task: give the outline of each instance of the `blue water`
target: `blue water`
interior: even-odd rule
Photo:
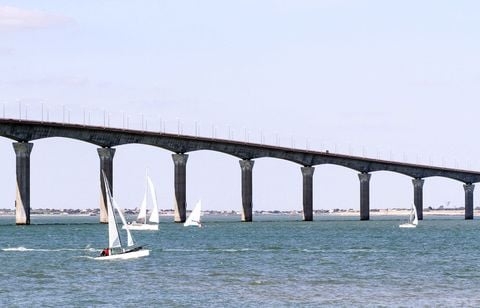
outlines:
[[[298,217],[280,216],[257,216],[254,223],[239,223],[239,217],[204,216],[205,228],[188,228],[170,222],[171,218],[164,217],[159,232],[136,231],[134,235],[137,242],[149,244],[151,255],[141,259],[121,261],[98,261],[93,259],[107,243],[107,226],[97,223],[98,217],[33,217],[31,226],[15,226],[13,217],[0,217],[0,306],[141,306],[174,306],[197,307],[320,306],[480,306],[480,294],[475,290],[480,284],[480,221],[465,221],[459,218],[428,218],[415,229],[401,229],[397,227],[403,218],[377,217],[365,223],[353,218],[316,217],[315,222],[300,222]]]

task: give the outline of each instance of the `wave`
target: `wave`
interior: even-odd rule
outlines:
[[[88,256],[76,256],[73,258],[82,259],[89,259],[93,260],[97,258],[96,257]]]
[[[314,253],[323,252],[326,250],[322,249],[299,249],[295,248],[291,249],[272,246],[274,247],[256,248],[217,248],[205,249],[171,248],[163,248],[159,250],[166,252],[233,252],[231,253],[240,252],[275,252],[283,250],[287,251],[296,252]]]
[[[323,249],[292,249],[291,251],[295,252],[296,251],[300,252],[313,253],[321,253],[326,251]]]
[[[222,248],[202,249],[184,249],[178,248],[180,249],[174,248],[169,249],[167,248],[163,248],[165,249],[161,249],[161,251],[170,252],[242,252],[253,251],[257,251],[259,250],[248,248],[241,248],[237,249],[231,248]]]
[[[40,252],[49,252],[70,251],[87,251],[92,252],[101,251],[100,249],[90,248],[89,247],[85,248],[70,248],[50,249],[42,249],[40,248],[36,249],[32,248],[28,248],[21,246],[17,247],[2,248],[1,250],[7,252],[29,252],[33,251]]]
[[[29,249],[24,247],[19,246],[21,247],[9,248],[5,248],[1,250],[3,251],[33,251],[33,249]]]

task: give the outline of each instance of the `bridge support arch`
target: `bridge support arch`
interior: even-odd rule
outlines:
[[[472,220],[474,217],[474,208],[473,204],[474,204],[473,200],[473,196],[475,185],[470,183],[468,183],[464,185],[465,195],[465,220]]]
[[[113,194],[113,158],[116,150],[114,148],[105,147],[99,148],[97,150],[100,160],[100,186],[101,191],[100,202],[100,223],[108,223],[107,197],[107,193],[105,189],[105,183],[103,175],[104,173],[108,183],[109,187],[112,194]]]
[[[424,179],[420,178],[413,178],[412,181],[414,188],[414,204],[416,208],[418,220],[423,220],[423,191]]]
[[[309,166],[301,167],[303,179],[303,221],[313,221],[313,176],[315,168]]]
[[[369,195],[370,190],[369,188],[369,184],[371,176],[371,174],[364,172],[357,175],[359,176],[360,184],[360,220],[369,220],[369,212],[370,208],[369,203],[370,200]]]
[[[30,154],[33,147],[33,143],[25,142],[14,142],[13,146],[16,156],[16,198],[15,202],[16,216],[16,225],[30,225]]]
[[[184,223],[186,220],[186,209],[187,205],[186,200],[186,165],[188,158],[188,154],[172,154],[172,158],[174,163],[174,186],[175,196],[174,221],[177,223]]]
[[[253,217],[252,192],[252,170],[254,165],[254,161],[246,159],[247,160],[240,160],[241,174],[242,178],[241,183],[242,187],[241,191],[242,197],[242,213],[241,220],[244,222],[251,222]]]

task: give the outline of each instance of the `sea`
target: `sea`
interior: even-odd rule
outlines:
[[[480,221],[466,221],[459,217],[428,217],[413,229],[402,229],[397,226],[407,218],[387,216],[372,217],[370,221],[359,221],[357,217],[317,216],[313,222],[302,222],[300,216],[268,215],[255,216],[253,223],[241,223],[239,216],[224,216],[204,215],[204,228],[188,227],[172,222],[172,217],[162,217],[159,231],[134,231],[133,235],[137,243],[146,244],[151,251],[148,257],[131,260],[99,261],[94,259],[107,244],[107,225],[98,223],[98,217],[80,216],[32,216],[30,226],[16,226],[12,216],[0,216],[0,306],[17,307],[209,307],[317,307],[321,306],[402,307],[433,306],[438,307],[466,306],[480,307]]]

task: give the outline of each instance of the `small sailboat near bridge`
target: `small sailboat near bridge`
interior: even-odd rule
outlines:
[[[201,200],[199,200],[192,211],[187,219],[184,224],[184,226],[196,226],[201,227],[203,226],[201,222],[201,207],[202,205]]]
[[[124,224],[123,229],[136,230],[146,230],[155,231],[159,229],[159,216],[157,200],[155,188],[151,179],[147,173],[146,178],[146,185],[143,200],[141,204],[139,213],[136,220],[128,224]],[[153,205],[150,216],[147,221],[147,203],[149,194],[150,195],[150,199]]]
[[[418,221],[417,212],[416,208],[414,204],[412,204],[412,207],[410,212],[409,221],[406,223],[399,225],[400,228],[414,228],[418,225]]]
[[[118,205],[112,195],[105,175],[103,175],[107,197],[108,223],[108,234],[109,242],[107,248],[103,249],[102,254],[94,259],[99,260],[128,259],[149,256],[150,251],[142,246],[136,245],[132,235],[128,229],[126,230],[127,236],[127,245],[123,242],[118,229],[115,216],[115,209],[118,214],[123,224],[127,224],[125,218]]]

